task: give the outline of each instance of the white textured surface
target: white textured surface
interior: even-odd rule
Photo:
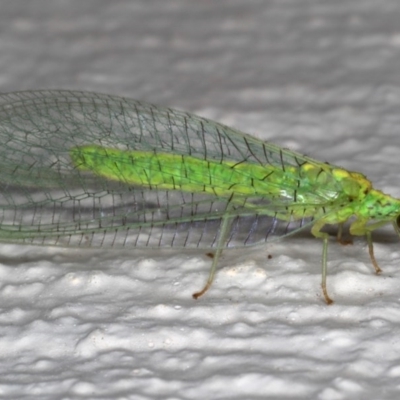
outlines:
[[[319,287],[321,243],[307,237],[286,239],[266,247],[226,253],[214,286],[204,298],[194,301],[190,294],[201,287],[208,273],[209,259],[201,252],[92,251],[0,245],[0,397],[10,399],[316,399],[394,399],[400,396],[400,249],[397,236],[386,229],[376,236],[376,255],[384,271],[381,277],[374,276],[364,241],[357,239],[354,246],[340,247],[333,240],[329,248],[329,290],[336,303],[328,308],[322,301]],[[0,91],[53,88],[80,89],[124,95],[195,112],[300,151],[367,174],[381,189],[399,196],[400,112],[400,3],[396,0],[291,0],[202,1],[168,0],[110,1],[12,0],[1,2],[0,27]]]

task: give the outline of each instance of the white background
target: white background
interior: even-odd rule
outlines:
[[[375,234],[375,252],[384,273],[379,277],[374,274],[363,238],[356,239],[353,246],[339,246],[332,237],[329,248],[329,290],[336,303],[327,307],[319,292],[322,243],[306,234],[298,238],[287,238],[264,247],[226,252],[212,289],[201,299],[194,301],[190,294],[202,287],[207,275],[210,262],[204,252],[127,250],[122,252],[0,245],[0,398],[13,399],[225,399],[233,400],[270,399],[392,399],[400,397],[400,250],[398,236],[387,228]],[[200,0],[84,0],[8,0],[0,3],[0,92],[36,89],[80,89],[127,96],[190,111],[219,121],[278,144],[366,174],[381,190],[400,197],[400,3],[396,0],[274,0]]]

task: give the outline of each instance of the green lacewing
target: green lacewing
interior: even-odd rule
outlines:
[[[321,230],[327,225],[339,225],[338,238],[341,242],[342,225],[350,219],[350,235],[366,236],[371,259],[377,273],[381,271],[374,257],[371,232],[390,221],[399,235],[400,201],[375,189],[365,176],[279,147],[218,123],[188,113],[115,96],[73,91],[32,91],[0,94],[0,137],[2,149],[0,183],[0,240],[6,242],[65,246],[129,248],[146,247],[199,248],[213,251],[212,263],[208,279],[203,289],[193,295],[196,299],[211,286],[222,251],[228,248],[253,245],[289,235],[309,227],[313,236],[322,240],[322,288],[326,303],[332,303],[326,288],[328,234]]]

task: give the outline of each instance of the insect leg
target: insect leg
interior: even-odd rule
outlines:
[[[372,224],[366,225],[367,220],[359,218],[361,219],[356,220],[351,224],[350,229],[350,233],[353,235],[365,235],[367,240],[369,253],[371,260],[377,275],[382,271],[378,264],[374,255],[373,243],[372,238],[372,231],[380,227],[386,223],[386,221],[382,221]]]
[[[217,244],[217,248],[213,259],[209,275],[206,283],[204,287],[198,292],[192,294],[193,298],[196,299],[203,295],[211,286],[215,275],[218,262],[221,255],[226,242],[227,236],[228,236],[233,219],[233,218],[228,216],[223,218],[221,224],[220,231]]]
[[[337,241],[339,243],[342,245],[348,245],[353,244],[353,241],[350,239],[343,239],[343,222],[342,222],[338,224]]]
[[[374,255],[373,243],[372,238],[372,233],[371,231],[367,231],[366,234],[366,238],[367,240],[369,253],[371,260],[376,272],[376,274],[380,274],[382,271],[378,264]]]
[[[329,296],[327,290],[326,282],[327,278],[327,256],[328,240],[328,236],[324,236],[326,237],[323,237],[323,243],[322,264],[322,278],[321,285],[322,289],[325,299],[326,303],[329,305],[333,303],[333,301]]]
[[[314,236],[323,240],[322,264],[322,278],[321,285],[325,300],[328,305],[332,304],[333,300],[329,297],[326,284],[327,278],[327,256],[328,242],[329,234],[320,231],[325,224],[324,224],[323,220],[320,220],[314,224],[311,230],[311,232]]]
[[[340,244],[341,243],[343,239],[342,240],[343,228],[343,223],[339,223],[338,226],[337,236],[337,240]]]

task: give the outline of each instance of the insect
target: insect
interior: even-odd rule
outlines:
[[[245,134],[221,124],[187,113],[124,98],[85,92],[59,91],[33,91],[0,94],[0,139],[3,149],[0,164],[0,240],[9,242],[48,245],[94,247],[147,247],[202,248],[213,252],[210,272],[205,287],[193,295],[197,299],[211,286],[222,251],[231,247],[248,246],[283,237],[308,227],[313,235],[322,241],[322,290],[327,304],[332,303],[326,287],[328,234],[322,230],[326,225],[337,224],[339,242],[343,224],[351,218],[350,233],[356,236],[366,236],[371,259],[377,273],[381,272],[373,253],[372,231],[391,221],[399,235],[400,201],[373,188],[371,183],[362,174],[324,163]]]

